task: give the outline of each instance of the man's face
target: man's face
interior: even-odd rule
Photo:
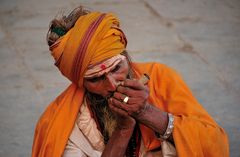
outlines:
[[[125,80],[126,79],[129,72],[129,67],[126,59],[125,59],[120,62],[109,72],[102,75],[98,77],[88,78],[84,78],[83,86],[90,92],[93,93],[100,95],[104,97],[108,97],[112,95],[112,93],[116,90],[118,83]]]

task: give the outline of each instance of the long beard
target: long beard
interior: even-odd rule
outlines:
[[[99,123],[102,130],[103,136],[104,136],[104,140],[106,143],[111,136],[116,127],[117,123],[117,121],[116,117],[110,109],[108,105],[108,103],[107,98],[105,98],[99,95],[91,93],[87,91],[87,98],[90,102],[90,106],[92,110],[95,114],[98,122]]]
[[[104,107],[103,108],[103,115],[102,120],[104,124],[104,129],[108,135],[109,137],[110,138],[112,134],[116,127],[117,123],[116,117],[115,116],[110,110],[108,106]]]
[[[97,120],[101,127],[104,138],[105,144],[111,136],[117,125],[117,119],[115,115],[111,110],[108,105],[108,98],[103,97],[100,95],[92,93],[88,91],[86,93],[88,101],[90,102],[90,105],[93,112],[95,113]],[[129,79],[133,78],[134,74],[132,70],[130,69],[129,73],[127,76],[128,80]],[[110,95],[109,97],[111,97]]]

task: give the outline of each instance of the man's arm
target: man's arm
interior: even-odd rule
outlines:
[[[102,154],[102,157],[122,157],[124,156],[130,139],[133,133],[136,122],[132,117],[127,114],[127,112],[116,107],[117,105],[117,104],[121,103],[120,101],[114,98],[110,98],[109,101],[109,106],[116,115],[117,117],[117,126],[109,140]]]

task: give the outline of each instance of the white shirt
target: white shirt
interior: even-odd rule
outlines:
[[[101,133],[97,128],[97,125],[95,121],[91,116],[90,112],[87,106],[87,104],[85,98],[81,108],[71,134],[69,138],[63,154],[63,157],[100,157],[105,147],[103,137]],[[141,157],[172,157],[176,156],[176,152],[172,154],[172,150],[176,149],[169,143],[165,141],[163,142],[162,143],[162,151],[148,152],[147,152],[145,147],[143,143],[143,141],[141,141],[141,145],[139,155]]]

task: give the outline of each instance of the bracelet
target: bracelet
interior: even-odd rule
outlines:
[[[162,135],[161,136],[159,132],[155,132],[155,136],[160,140],[167,140],[169,138],[173,131],[174,125],[174,116],[170,113],[168,113],[168,125],[166,130],[164,134]]]

